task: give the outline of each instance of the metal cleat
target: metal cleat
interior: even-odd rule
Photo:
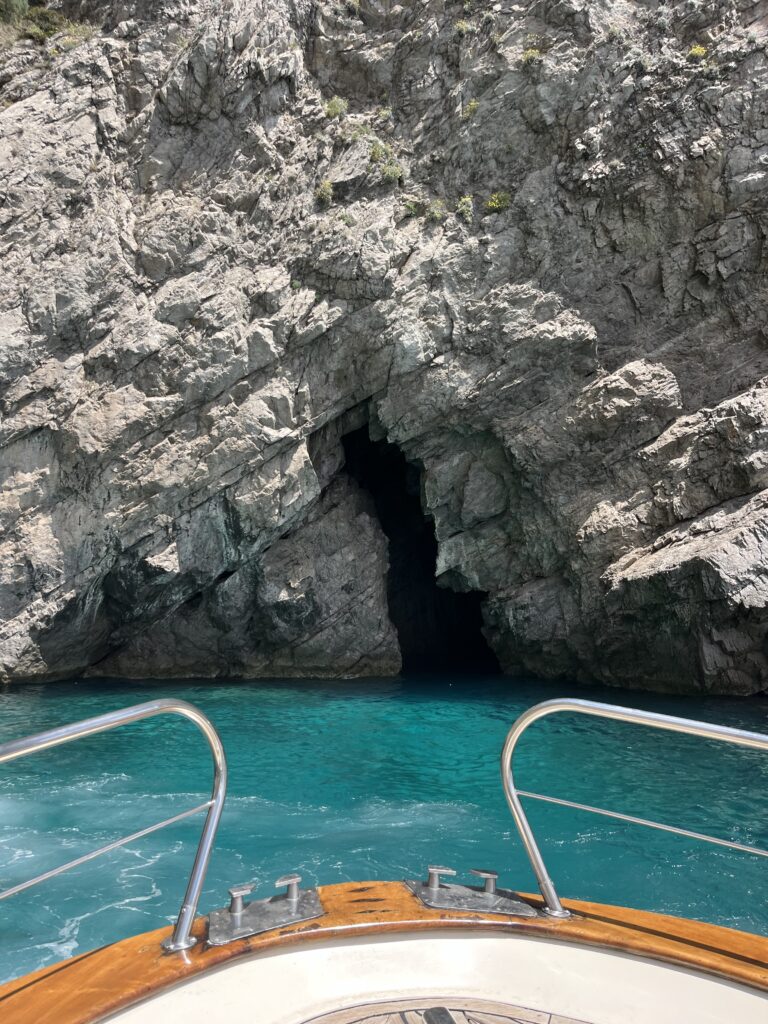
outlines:
[[[509,890],[497,888],[498,873],[492,870],[472,869],[471,873],[484,880],[483,888],[450,883],[442,883],[439,878],[443,875],[455,876],[456,872],[449,868],[429,865],[427,881],[415,880],[406,880],[405,884],[421,901],[425,906],[435,909],[462,911],[472,911],[532,918],[538,916],[537,911],[519,899],[516,893]]]
[[[235,940],[258,934],[291,924],[311,920],[323,916],[324,911],[316,888],[300,890],[301,875],[289,874],[282,877],[275,882],[276,887],[286,886],[286,892],[266,899],[244,902],[244,897],[250,894],[254,887],[251,883],[236,885],[229,890],[230,902],[228,907],[211,912],[209,916],[208,944],[214,946],[223,945]]]

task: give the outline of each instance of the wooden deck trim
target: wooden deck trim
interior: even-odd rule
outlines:
[[[733,982],[768,991],[768,939],[707,924],[623,908],[573,901],[563,902],[575,915],[567,920],[519,918],[427,909],[402,883],[370,882],[319,887],[327,916],[218,947],[206,948],[202,941],[184,954],[165,955],[159,946],[171,928],[149,932],[70,959],[0,986],[0,1019],[6,1024],[92,1024],[153,994],[189,980],[207,970],[250,955],[315,941],[439,929],[481,929],[622,951],[709,973]],[[206,931],[206,919],[197,919],[192,933],[201,940]],[[539,897],[525,896],[533,906],[541,906]]]

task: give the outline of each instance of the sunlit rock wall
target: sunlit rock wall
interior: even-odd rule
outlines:
[[[751,693],[768,687],[768,357],[765,248],[768,177],[768,7],[748,0],[553,0],[491,4],[225,0],[85,1],[62,5],[69,17],[92,19],[96,33],[8,45],[0,52],[0,472],[0,679],[21,681],[79,674],[342,675],[396,673],[400,654],[386,608],[386,542],[365,495],[343,476],[340,433],[366,421],[423,469],[423,509],[435,520],[440,583],[485,592],[485,631],[505,670],[674,690]]]

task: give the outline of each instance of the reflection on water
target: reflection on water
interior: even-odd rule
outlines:
[[[530,890],[535,884],[508,814],[498,776],[498,757],[507,728],[523,709],[552,696],[577,695],[768,732],[768,701],[683,698],[512,681],[444,678],[433,680],[293,683],[62,684],[0,693],[0,742],[162,695],[195,702],[212,718],[224,741],[230,768],[229,795],[201,909],[224,905],[232,883],[255,879],[261,896],[271,894],[275,878],[297,869],[308,883],[412,877],[436,860],[460,870],[490,866],[502,871],[501,884]],[[168,717],[150,720],[0,767],[0,888],[13,884],[207,798],[211,777],[207,748],[193,724]],[[521,742],[515,762],[519,786],[667,822],[768,848],[768,757],[759,753],[611,722],[563,715],[536,724]],[[530,816],[561,894],[675,913],[768,934],[764,860],[552,806],[530,804]],[[58,959],[172,921],[180,901],[202,821],[194,818],[3,902],[0,935],[0,979],[7,979]]]

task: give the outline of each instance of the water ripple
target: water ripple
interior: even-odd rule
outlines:
[[[0,693],[0,741],[160,696],[177,696],[200,706],[220,729],[230,764],[230,790],[201,908],[225,905],[227,887],[237,881],[255,880],[259,897],[272,894],[274,879],[289,869],[299,870],[309,884],[419,876],[431,860],[445,862],[460,870],[491,864],[502,872],[502,883],[525,890],[535,884],[511,823],[498,779],[498,756],[506,731],[522,709],[569,690],[529,683],[480,679],[462,681],[270,684],[70,684]],[[207,798],[211,777],[208,753],[193,727],[161,717],[3,766],[0,772],[0,887],[17,882]],[[515,756],[520,786],[768,848],[768,757],[753,752],[576,716],[562,716],[535,725]],[[669,912],[766,933],[765,863],[750,857],[549,805],[531,804],[528,813],[562,894]],[[4,902],[0,952],[0,981],[174,919],[201,826],[201,818],[188,820]],[[768,700],[686,699],[580,689],[578,695],[768,732]]]

